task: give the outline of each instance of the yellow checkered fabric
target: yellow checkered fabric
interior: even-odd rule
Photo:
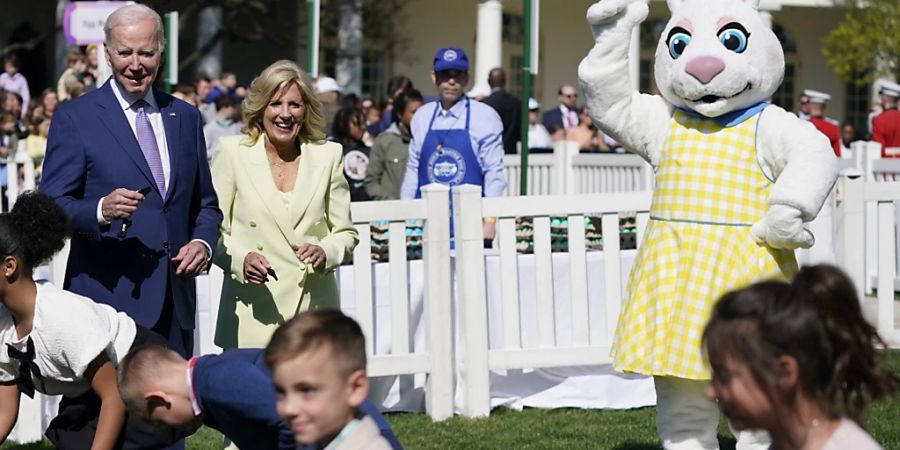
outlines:
[[[712,120],[676,110],[663,146],[663,157],[658,165],[650,221],[630,277],[612,348],[614,367],[618,371],[701,380],[710,379],[709,367],[702,355],[700,339],[714,302],[724,293],[762,279],[791,277],[798,270],[793,251],[773,249],[755,244],[750,233],[750,226],[764,217],[771,184],[758,165],[755,142],[759,114],[731,127],[722,126]]]

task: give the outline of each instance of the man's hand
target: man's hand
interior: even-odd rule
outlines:
[[[496,235],[496,223],[492,221],[486,220],[483,223],[483,234],[484,240],[488,240],[493,241]]]
[[[250,252],[244,257],[243,268],[243,276],[250,284],[261,285],[268,281],[268,269],[272,266],[262,254],[255,252]]]
[[[321,247],[313,244],[305,244],[299,245],[295,244],[291,244],[291,246],[299,260],[308,264],[315,269],[319,269],[323,267],[326,260],[325,250]]]
[[[134,191],[123,188],[118,188],[110,193],[103,199],[101,207],[101,214],[108,223],[114,219],[122,219],[129,218],[135,211],[145,196],[138,191]]]
[[[176,275],[187,277],[195,277],[207,268],[208,255],[206,246],[202,243],[197,241],[192,241],[180,248],[177,254],[171,260],[173,264],[177,265],[176,271]]]

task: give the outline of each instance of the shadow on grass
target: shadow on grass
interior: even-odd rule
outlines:
[[[612,450],[660,450],[662,446],[656,445],[652,445],[641,443],[626,442],[613,448]]]
[[[626,442],[612,448],[611,450],[661,450],[662,448],[660,444],[651,444],[631,442]],[[735,450],[736,444],[736,440],[732,437],[719,434],[717,437],[719,442],[720,450]]]

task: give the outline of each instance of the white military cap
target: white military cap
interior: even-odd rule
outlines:
[[[334,78],[323,76],[315,80],[315,87],[316,93],[339,92],[341,91],[340,87]]]
[[[815,103],[824,104],[828,102],[831,98],[829,94],[819,91],[809,89],[803,90],[803,95],[805,95],[810,103]]]
[[[529,110],[536,110],[540,108],[540,104],[533,98],[529,98],[528,102],[528,106]]]
[[[900,84],[888,81],[882,81],[881,86],[879,92],[880,94],[887,95],[893,97],[900,97]]]

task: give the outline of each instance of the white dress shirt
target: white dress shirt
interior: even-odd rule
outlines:
[[[149,89],[143,99],[146,103],[144,111],[153,129],[160,155],[164,178],[164,184],[168,189],[171,170],[168,150],[164,127],[160,110],[153,94],[152,89]],[[136,121],[136,111],[130,106],[139,100],[131,100],[126,98],[118,82],[113,77],[110,81],[112,90],[118,102],[124,113],[133,133],[137,140]],[[102,204],[105,196],[99,200],[97,208],[97,215],[98,223],[105,225],[111,223],[102,216]]]
[[[567,131],[577,126],[579,122],[578,112],[576,110],[567,108],[565,105],[560,105],[559,108],[561,112],[561,116],[564,128]]]

